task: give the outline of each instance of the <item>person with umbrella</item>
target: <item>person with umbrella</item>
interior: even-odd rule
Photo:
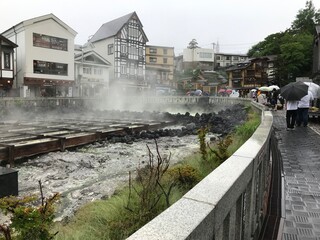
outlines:
[[[298,107],[298,104],[301,98],[308,94],[308,86],[305,84],[301,82],[292,82],[288,84],[281,88],[281,95],[286,101],[286,116],[287,130],[294,130],[294,128],[296,120]]]
[[[311,91],[308,91],[308,94],[301,98],[301,99],[298,104],[297,119],[297,126],[301,126],[302,122],[304,127],[307,127],[308,123],[308,113],[310,105],[310,103],[314,98],[314,97]]]

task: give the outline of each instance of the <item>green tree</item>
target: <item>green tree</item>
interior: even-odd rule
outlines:
[[[297,13],[296,18],[293,22],[291,28],[294,32],[302,33],[303,32],[312,34],[312,35],[316,33],[315,26],[315,25],[320,23],[320,10],[316,10],[312,2],[313,1],[307,1],[304,9],[299,10],[298,15]]]
[[[198,43],[196,39],[192,39],[189,43],[188,47],[186,48],[192,49],[199,48],[198,45]]]
[[[274,74],[276,83],[281,86],[286,84],[291,81],[294,81],[296,77],[307,76],[311,76],[312,62],[313,37],[315,32],[315,27],[320,21],[320,11],[315,9],[312,1],[307,1],[306,4],[305,9],[299,10],[295,20],[292,23],[291,27],[283,32],[272,34],[268,36],[262,41],[252,47],[248,52],[248,57],[258,57],[272,55],[276,55],[275,68],[276,70]]]

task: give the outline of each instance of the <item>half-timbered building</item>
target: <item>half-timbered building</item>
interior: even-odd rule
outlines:
[[[141,90],[149,87],[145,79],[145,69],[146,61],[145,61],[147,37],[143,30],[143,26],[135,11],[131,13],[111,21],[103,24],[84,46],[85,49],[92,48],[106,60],[111,63],[110,72],[110,85],[119,87],[127,92]]]
[[[0,97],[10,96],[9,95],[11,89],[12,89],[14,78],[14,49],[19,46],[0,34]]]

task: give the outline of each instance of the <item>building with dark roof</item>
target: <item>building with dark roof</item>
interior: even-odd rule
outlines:
[[[0,34],[0,96],[7,96],[11,89],[13,85],[14,75],[14,49],[19,46]]]
[[[119,87],[127,92],[140,90],[149,88],[149,86],[145,79],[145,73],[146,63],[145,59],[146,51],[146,43],[149,40],[143,30],[143,26],[135,11],[129,14],[105,23],[101,26],[84,47],[85,50],[92,49],[100,55],[110,63],[110,85]]]

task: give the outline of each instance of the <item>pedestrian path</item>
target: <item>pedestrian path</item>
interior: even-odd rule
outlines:
[[[275,135],[278,141],[283,163],[284,185],[285,209],[285,217],[282,240],[320,240],[320,133],[320,123],[310,123],[308,127],[298,127],[291,131],[286,130],[285,110],[274,111],[274,123]]]

